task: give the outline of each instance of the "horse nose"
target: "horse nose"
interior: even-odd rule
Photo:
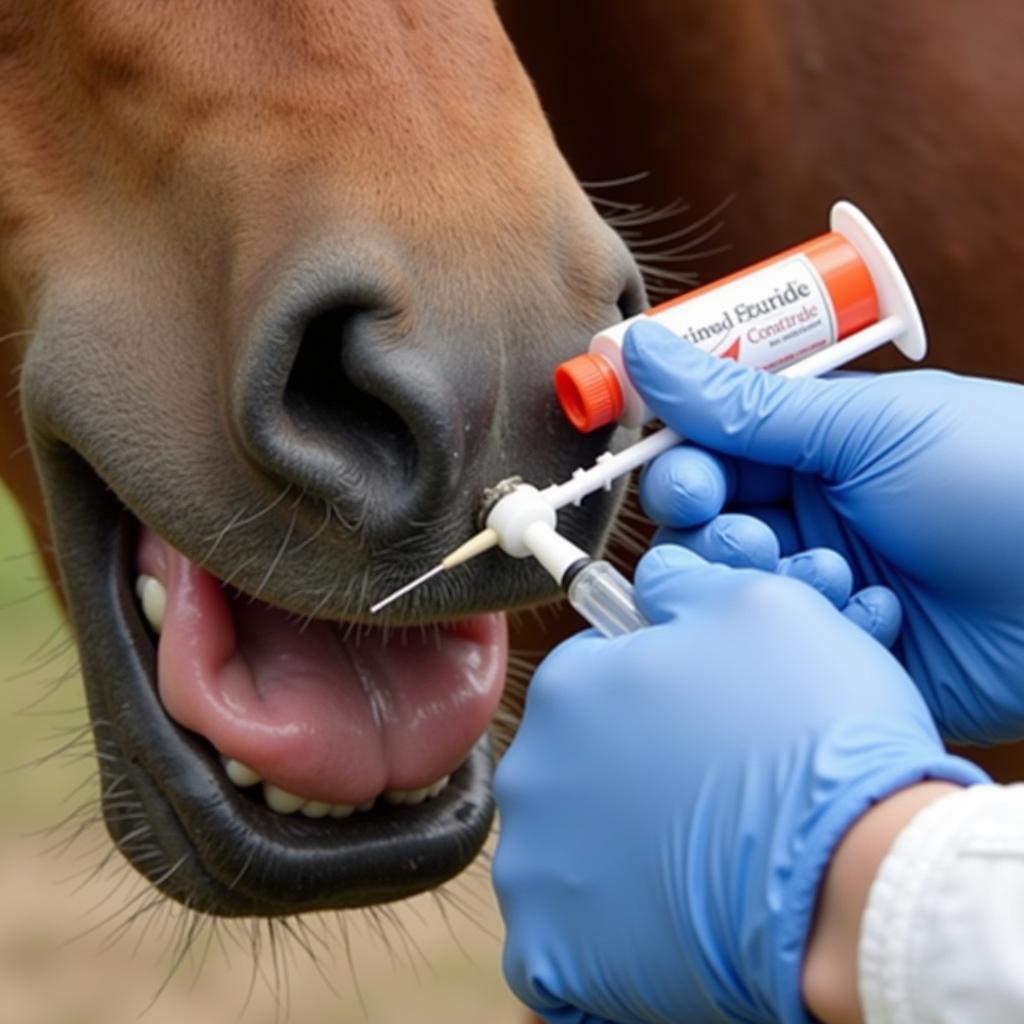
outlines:
[[[486,417],[486,388],[466,388],[463,371],[442,344],[432,344],[410,314],[411,304],[400,288],[362,279],[340,287],[318,288],[314,280],[277,301],[251,332],[234,372],[233,419],[244,454],[264,471],[304,493],[327,501],[341,520],[376,540],[390,540],[412,522],[435,518],[458,488],[467,442],[466,421]],[[467,409],[467,394],[476,407]]]

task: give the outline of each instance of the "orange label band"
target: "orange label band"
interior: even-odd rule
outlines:
[[[878,299],[874,283],[865,263],[852,244],[843,236],[835,232],[829,232],[692,291],[667,301],[647,311],[647,315],[659,320],[661,313],[742,280],[750,280],[760,271],[798,255],[803,255],[813,264],[830,296],[837,318],[838,340],[876,321],[879,314]]]

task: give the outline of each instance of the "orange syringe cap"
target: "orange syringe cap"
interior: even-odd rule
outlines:
[[[565,414],[575,428],[583,432],[589,432],[617,421],[624,411],[625,404],[620,381],[612,365],[602,356],[585,353],[561,363],[555,370],[554,379],[557,396]]]

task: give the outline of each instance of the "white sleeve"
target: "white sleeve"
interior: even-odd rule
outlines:
[[[915,816],[898,837],[884,860],[872,886],[862,922],[859,946],[859,985],[866,1024],[1020,1024],[1024,1019],[1024,785],[1004,786],[975,786],[939,799]]]

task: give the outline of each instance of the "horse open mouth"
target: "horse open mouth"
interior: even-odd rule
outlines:
[[[88,371],[58,363],[69,346],[60,323],[38,335],[22,369],[22,392],[69,614],[75,631],[101,769],[104,817],[121,853],[163,892],[186,906],[218,915],[273,916],[382,903],[438,887],[472,863],[487,837],[493,816],[488,728],[501,697],[508,663],[504,614],[552,600],[559,589],[538,563],[491,550],[390,607],[380,626],[368,614],[369,605],[434,564],[474,533],[481,495],[488,486],[521,470],[542,488],[629,439],[610,428],[583,436],[566,422],[545,375],[610,309],[518,339],[505,364],[481,345],[462,345],[456,328],[421,335],[446,341],[440,354],[397,334],[384,299],[356,290],[347,276],[301,265],[253,312],[242,343],[196,349],[211,361],[206,373],[173,342],[122,374],[113,342],[83,346]],[[617,487],[560,513],[559,531],[589,553],[601,550],[622,496]],[[109,336],[76,327],[72,338]]]
[[[79,557],[65,567],[65,583],[78,635],[101,768],[107,824],[121,850],[159,889],[192,908],[221,915],[273,915],[386,902],[436,887],[464,869],[476,856],[489,831],[493,813],[488,725],[500,698],[508,663],[505,614],[484,612],[448,623],[386,628],[305,617],[261,601],[225,585],[132,516],[78,458],[79,484],[88,476],[93,498],[71,524]]]
[[[205,738],[224,759],[228,777],[243,789],[261,783],[266,806],[280,814],[343,818],[371,810],[379,799],[391,805],[416,805],[440,795],[490,721],[500,695],[507,665],[506,626],[502,614],[483,614],[449,624],[392,629],[305,619],[233,591],[148,529],[142,529],[137,555],[136,593],[149,625],[158,636],[158,689],[163,706],[175,721]]]

